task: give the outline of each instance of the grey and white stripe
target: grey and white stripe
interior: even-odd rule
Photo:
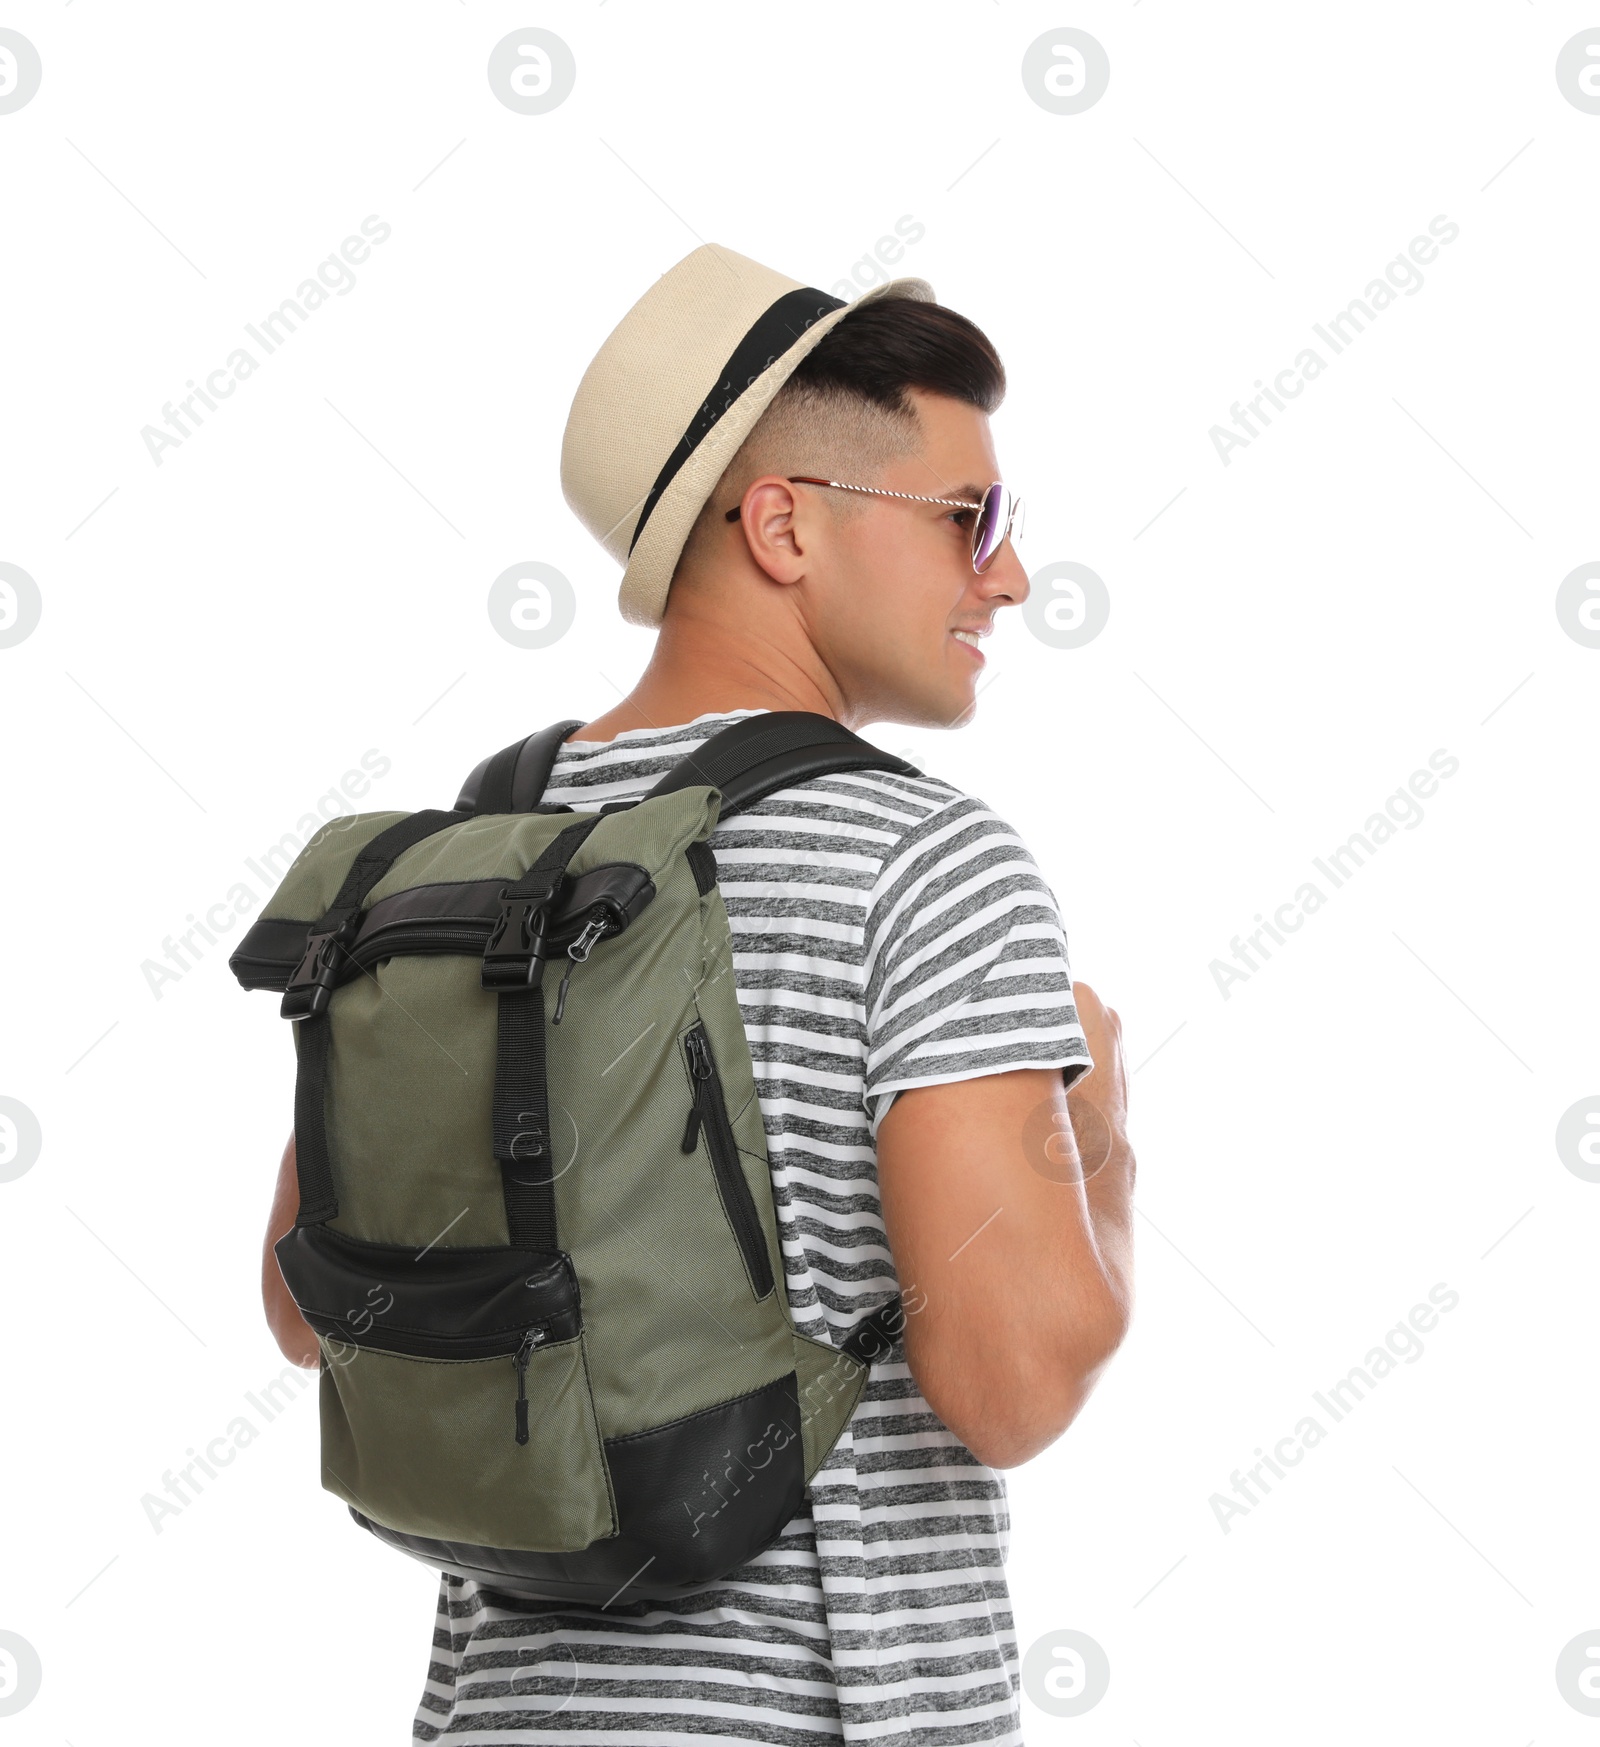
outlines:
[[[1020,1742],[1015,1637],[1003,1566],[1010,1533],[1005,1488],[933,1415],[902,1360],[875,1365],[861,1408],[811,1486],[811,1503],[774,1546],[722,1582],[679,1600],[515,1611],[489,1603],[471,1580],[443,1579],[432,1659],[414,1730],[418,1741],[684,1745],[717,1740],[799,1747],[830,1739],[888,1747]],[[1056,903],[1019,838],[980,803],[940,781],[867,772],[809,780],[718,827],[712,841],[733,938],[733,973],[755,1064],[793,1314],[804,1331],[835,1340],[857,1316],[899,1292],[879,1205],[873,1136],[897,1091],[1021,1067],[1062,1067],[1071,1078],[1088,1066]],[[660,774],[742,711],[562,748],[546,798],[585,808],[642,795]]]

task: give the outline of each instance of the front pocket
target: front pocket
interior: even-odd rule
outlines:
[[[690,1077],[691,1105],[681,1149],[686,1155],[693,1152],[704,1134],[719,1196],[742,1257],[756,1299],[765,1299],[774,1289],[773,1270],[762,1223],[745,1173],[726,1107],[725,1096],[704,1023],[697,1023],[684,1036],[685,1057]]]
[[[401,1533],[480,1546],[543,1552],[574,1552],[617,1532],[614,1504],[592,1402],[580,1336],[531,1353],[520,1375],[527,1412],[527,1442],[511,1435],[519,1380],[516,1354],[468,1360],[427,1359],[351,1345],[336,1353],[325,1339],[320,1398],[323,1486],[371,1519]]]
[[[373,1520],[405,1534],[519,1550],[572,1552],[616,1531],[615,1508],[588,1379],[576,1277],[568,1256],[506,1247],[415,1250],[408,1246],[367,1243],[315,1224],[293,1229],[275,1248],[296,1305],[320,1337],[323,1485]]]

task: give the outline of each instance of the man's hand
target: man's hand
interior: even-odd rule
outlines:
[[[262,1287],[267,1323],[284,1356],[297,1365],[310,1368],[320,1365],[320,1351],[316,1334],[303,1319],[285,1283],[274,1251],[275,1243],[292,1228],[298,1215],[299,1201],[295,1140],[291,1133],[280,1167],[263,1252]]]
[[[1122,1048],[1122,1028],[1119,1014],[1104,1005],[1095,991],[1086,983],[1078,982],[1073,985],[1074,1000],[1094,1066],[1089,1072],[1079,1077],[1068,1093],[1069,1102],[1087,1102],[1099,1109],[1113,1131],[1126,1130],[1127,1088]]]
[[[1064,1093],[1060,1070],[1020,1070],[901,1093],[878,1129],[878,1172],[885,1222],[906,1308],[906,1355],[918,1388],[944,1422],[986,1465],[1011,1467],[1042,1451],[1070,1425],[1126,1331],[1131,1311],[1131,1192],[1135,1167],[1126,1136],[1126,1087],[1118,1019],[1085,984],[1077,984],[1075,997],[1096,1068]]]
[[[1094,1067],[1067,1092],[1067,1104],[1084,1178],[1091,1184],[1103,1172],[1110,1171],[1116,1180],[1125,1179],[1129,1200],[1136,1180],[1136,1162],[1127,1136],[1127,1084],[1119,1013],[1103,1004],[1095,991],[1085,983],[1074,983],[1074,998]],[[1132,1300],[1131,1216],[1119,1225],[1109,1204],[1098,1217],[1096,1233],[1108,1272],[1130,1313]]]

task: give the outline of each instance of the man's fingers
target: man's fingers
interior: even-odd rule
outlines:
[[[1097,1174],[1110,1157],[1115,1137],[1111,1122],[1101,1107],[1085,1099],[1073,1101],[1069,1097],[1068,1110],[1080,1161],[1081,1176],[1085,1181]]]
[[[1094,1065],[1089,1071],[1079,1076],[1067,1093],[1070,1101],[1075,1095],[1083,1103],[1099,1103],[1106,1098],[1119,1105],[1126,1101],[1126,1074],[1123,1056],[1123,1031],[1120,1012],[1106,1006],[1092,986],[1083,982],[1074,982],[1074,996],[1080,1020]]]

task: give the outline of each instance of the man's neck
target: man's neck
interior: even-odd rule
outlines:
[[[808,647],[799,657],[773,639],[743,631],[733,631],[692,609],[669,613],[662,624],[651,660],[631,691],[615,707],[579,729],[573,738],[579,741],[608,741],[624,731],[683,724],[704,715],[750,709],[810,711],[843,721],[846,705],[830,675]]]

